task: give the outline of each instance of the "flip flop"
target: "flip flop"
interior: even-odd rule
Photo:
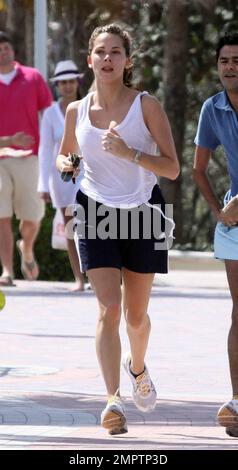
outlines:
[[[33,257],[33,260],[29,262],[24,260],[20,245],[21,240],[18,240],[16,243],[17,248],[21,259],[21,272],[25,280],[27,280],[32,281],[37,279],[39,275],[39,268],[37,263],[35,259]],[[36,274],[33,278],[32,275],[29,276],[29,273],[32,274],[35,268],[37,268],[37,276]]]
[[[0,279],[0,286],[5,287],[13,287],[17,285],[15,284],[14,284],[12,279],[11,276],[1,276]]]

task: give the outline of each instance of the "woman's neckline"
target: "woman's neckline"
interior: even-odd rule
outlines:
[[[88,99],[87,116],[91,126],[92,127],[97,130],[100,131],[104,131],[108,130],[108,126],[107,128],[101,128],[94,125],[91,120],[89,114],[91,104],[91,100],[95,92],[91,92],[89,95]],[[136,101],[141,94],[141,92],[138,92],[136,96],[134,98],[125,116],[115,127],[116,128],[118,128],[122,126],[127,120],[129,115]]]

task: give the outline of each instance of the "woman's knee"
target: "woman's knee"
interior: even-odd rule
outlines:
[[[99,321],[101,321],[107,324],[118,324],[120,323],[121,313],[121,304],[118,302],[110,302],[104,305],[101,305],[100,310]]]
[[[144,324],[150,325],[150,320],[147,314],[148,313],[137,311],[131,311],[129,310],[125,312],[125,317],[127,325],[132,328],[138,329],[144,326],[146,325]]]

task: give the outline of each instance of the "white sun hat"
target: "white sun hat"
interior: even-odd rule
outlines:
[[[51,81],[56,82],[62,80],[71,80],[77,78],[81,78],[84,74],[80,74],[78,69],[75,63],[71,60],[65,60],[57,63],[54,73],[54,76],[50,79]]]

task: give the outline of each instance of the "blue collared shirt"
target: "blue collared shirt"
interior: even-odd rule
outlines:
[[[210,149],[213,152],[219,145],[223,146],[227,159],[228,172],[231,180],[231,196],[238,194],[238,121],[237,116],[228,99],[226,92],[224,91],[211,97],[204,102],[201,111],[195,140],[195,144],[201,147]]]

